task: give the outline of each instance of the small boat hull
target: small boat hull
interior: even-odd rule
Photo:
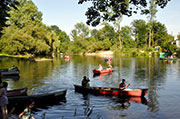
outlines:
[[[57,91],[52,93],[42,94],[32,95],[22,96],[18,96],[8,97],[9,104],[8,105],[8,110],[14,110],[14,113],[20,113],[27,107],[29,103],[33,101],[35,102],[34,109],[41,108],[47,108],[47,106],[49,106],[59,104],[60,101],[64,101],[65,103],[66,99],[67,98],[65,98],[67,90],[59,90],[61,91]]]
[[[110,73],[114,71],[111,69],[104,69],[101,71],[100,71],[96,69],[95,70],[94,68],[93,73],[97,75],[98,74]]]
[[[16,66],[14,66],[8,69],[0,69],[0,76],[6,76],[19,75],[20,71],[19,70]]]
[[[96,95],[103,95],[112,96],[127,97],[143,97],[147,94],[148,90],[149,89],[126,89],[122,90],[118,88],[112,88],[96,87],[85,88],[83,87],[78,85],[74,85],[76,93],[77,92],[79,92],[84,94],[88,93],[86,94],[90,93]]]
[[[13,90],[9,90],[7,91],[7,95],[8,97],[19,96],[23,96],[27,95],[27,92],[28,88],[26,87],[24,88],[22,88]]]

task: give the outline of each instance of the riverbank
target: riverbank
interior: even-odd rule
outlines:
[[[113,51],[99,51],[95,53],[87,53],[84,55],[89,56],[94,56],[107,57],[113,57],[114,53]]]
[[[123,49],[125,50],[120,50],[110,51],[112,50],[104,51],[98,51],[94,53],[90,53],[80,54],[78,55],[93,56],[97,56],[105,58],[105,57],[109,58],[107,57],[122,56],[159,56],[159,52],[153,51],[146,51],[135,49]],[[17,58],[28,59],[34,61],[50,61],[54,59],[50,57],[47,58],[45,57],[35,57],[32,55],[12,55],[4,54],[0,54],[0,56],[12,57]]]
[[[48,58],[42,57],[43,58],[35,57],[32,55],[12,55],[4,54],[0,54],[0,56],[4,57],[8,57],[17,58],[29,60],[34,61],[52,61],[53,59],[52,58]]]
[[[134,50],[130,51],[125,51],[127,50],[123,51],[115,50],[117,51],[112,51],[108,50],[110,51],[99,51],[95,53],[87,53],[84,55],[89,56],[94,56],[107,57],[122,56],[159,56],[159,52],[153,51],[149,52],[141,50],[139,51],[132,51]]]

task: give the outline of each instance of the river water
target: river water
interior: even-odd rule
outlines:
[[[10,67],[15,64],[20,70],[20,77],[7,77],[2,80],[9,83],[8,89],[13,89],[17,88],[28,87],[28,94],[45,93],[53,90],[54,91],[60,89],[67,89],[66,102],[60,102],[58,105],[50,106],[44,109],[40,108],[38,110],[33,116],[37,119],[42,119],[44,115],[46,119],[116,119],[175,119],[179,119],[180,115],[180,61],[172,62],[161,61],[158,57],[115,57],[112,61],[112,65],[115,71],[111,74],[97,76],[93,76],[93,72],[91,71],[95,68],[98,68],[98,64],[102,64],[104,68],[108,66],[101,57],[87,56],[73,56],[71,60],[65,61],[63,58],[57,57],[50,61],[34,61],[14,58],[0,57],[0,69]],[[88,76],[90,79],[90,86],[109,87],[118,87],[120,82],[124,78],[129,83],[131,88],[148,88],[149,90],[143,102],[138,102],[142,99],[132,99],[124,101],[115,97],[99,96],[95,96],[90,94],[86,96],[83,95],[74,91],[74,87],[73,84],[81,84],[81,81],[84,75]]]

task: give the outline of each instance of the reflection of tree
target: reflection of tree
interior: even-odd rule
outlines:
[[[134,80],[136,84],[137,81],[137,86],[142,86],[147,85],[148,89],[149,87],[148,94],[149,94],[148,97],[149,98],[148,105],[148,110],[151,112],[157,112],[159,109],[159,103],[157,99],[158,97],[157,92],[156,92],[159,86],[163,84],[161,83],[164,83],[163,76],[164,78],[166,68],[163,67],[163,68],[159,66],[159,59],[157,58],[144,58],[146,59],[142,59],[136,60],[135,72],[135,76]],[[147,81],[141,81],[144,80],[148,79],[148,84],[140,84]],[[139,77],[136,77],[137,76]]]
[[[62,62],[60,62],[58,58],[57,60],[56,58],[51,61],[45,61],[39,62],[22,59],[14,58],[6,58],[0,61],[0,68],[8,68],[14,65],[17,66],[20,71],[20,80],[12,85],[10,86],[14,86],[11,88],[29,87],[30,90],[34,84],[43,85],[44,85],[44,81],[43,83],[42,79],[43,81],[45,76],[46,77],[50,75],[52,75],[52,70],[54,70],[54,68],[59,68],[59,64],[60,66]]]

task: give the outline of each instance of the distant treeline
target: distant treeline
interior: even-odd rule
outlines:
[[[172,53],[176,52],[177,48],[176,45],[173,45],[172,42],[175,38],[167,33],[167,29],[165,25],[153,19],[150,23],[140,19],[135,20],[128,26],[120,27],[120,21],[118,20],[111,24],[107,22],[104,22],[100,25],[104,26],[100,30],[95,29],[91,29],[85,24],[81,22],[76,24],[74,29],[71,32],[70,37],[64,31],[60,30],[58,26],[54,25],[50,26],[43,24],[42,19],[42,14],[31,0],[18,0],[7,7],[11,8],[7,10],[6,19],[4,19],[4,25],[2,22],[1,24],[0,53],[15,55],[25,55],[44,56],[48,55],[52,53],[80,54],[91,53],[98,51],[106,50],[110,50],[120,53],[124,52],[128,53],[133,51],[135,53],[141,51],[153,51],[156,46],[159,46],[169,52]],[[180,39],[179,35],[178,38]]]

